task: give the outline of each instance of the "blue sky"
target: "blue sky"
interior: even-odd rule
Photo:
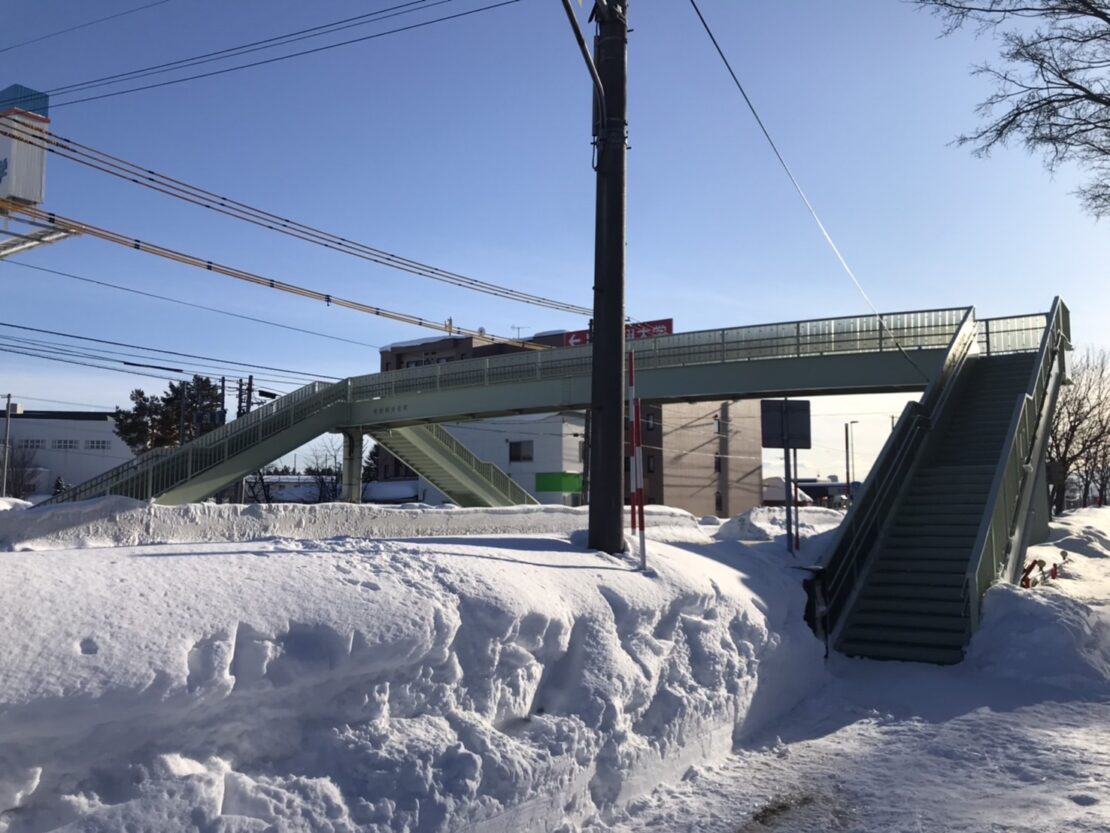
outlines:
[[[526,0],[504,8],[436,26],[220,77],[52,110],[53,130],[88,145],[339,234],[469,275],[586,305],[591,303],[594,181],[589,162],[589,81],[558,0]],[[994,54],[993,42],[963,34],[940,39],[937,21],[896,0],[749,2],[702,0],[702,9],[810,197],[880,310],[975,304],[983,316],[1045,310],[1057,293],[1070,302],[1078,342],[1106,343],[1100,319],[1108,303],[1109,232],[1082,213],[1072,192],[1081,179],[1072,169],[1051,176],[1019,147],[980,161],[950,141],[977,123],[973,109],[989,90],[968,68]],[[631,6],[628,309],[637,318],[673,317],[679,330],[867,312],[867,307],[825,245],[747,113],[687,2]],[[447,287],[256,229],[54,158],[48,166],[48,209],[243,268],[386,307],[501,333],[584,326],[580,318]],[[340,376],[377,370],[377,352],[224,318],[0,264],[5,321]],[[0,55],[0,81],[43,89],[222,48],[384,7],[390,3],[172,0],[153,8]],[[424,331],[253,287],[90,239],[78,238],[18,259],[376,344],[419,337]],[[108,405],[122,403],[131,387],[162,388],[161,382],[0,354],[0,387],[22,395]],[[140,4],[123,0],[93,4],[37,0],[7,3],[1,46]],[[482,5],[478,0],[454,0],[411,21]],[[855,403],[841,410],[898,411],[897,403]]]

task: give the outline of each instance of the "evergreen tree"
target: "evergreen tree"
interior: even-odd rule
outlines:
[[[198,375],[188,382],[171,382],[162,396],[148,395],[141,389],[132,390],[130,397],[133,406],[129,409],[117,408],[115,412],[115,433],[135,454],[155,448],[167,447],[190,441],[223,423],[225,413],[219,385],[207,378]]]

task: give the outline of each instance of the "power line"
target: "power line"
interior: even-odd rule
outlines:
[[[183,300],[70,273],[7,259],[0,259],[0,264],[9,264],[79,281],[193,308],[304,334],[379,350],[381,346],[285,324]]]
[[[102,344],[201,360],[217,362],[223,364],[239,366],[248,369],[257,369],[266,370],[314,379],[329,379],[337,381],[341,378],[324,374],[317,374],[251,363],[247,363],[176,351],[159,348],[155,348],[50,330],[0,321],[0,327],[57,336]]]
[[[73,345],[14,338],[10,336],[0,336],[0,347],[20,350],[44,358],[61,356],[122,365],[122,366],[180,374],[190,377],[196,375],[212,378],[218,378],[236,374],[242,374],[242,370],[232,370],[207,366],[197,366],[191,362],[174,362],[181,367],[153,363],[156,359],[144,356],[132,356],[128,358],[118,358],[110,354],[116,351],[97,350],[93,348],[83,349]],[[265,382],[270,385],[291,385],[300,387],[310,383],[302,379],[272,378],[255,375],[256,381]]]
[[[501,1],[454,14],[441,17],[327,45],[239,65],[131,88],[51,104],[52,108],[64,107],[178,84],[190,81],[212,77],[326,51],[340,47],[371,40],[465,17],[520,2],[520,0],[501,0]]]
[[[428,0],[412,0],[408,2],[356,16],[236,46],[88,80],[45,90],[45,94],[52,96],[98,88],[122,82],[164,73],[238,56],[348,29],[404,14],[420,11],[449,2],[454,0],[442,0],[420,8],[410,8],[424,4]],[[18,105],[18,99],[8,102],[0,103],[0,107]],[[395,14],[386,14],[398,9],[405,9]]]
[[[35,146],[61,157],[189,203],[307,242],[411,274],[510,300],[581,315],[591,315],[588,308],[525,292],[436,267],[331,233],[215,193],[56,134],[11,122],[0,128],[0,134]]]
[[[927,381],[932,381],[903,348],[866,292],[825,226],[778,147],[743,86],[697,4],[696,0],[689,0],[701,23],[747,106],[781,166],[842,267],[878,320],[881,327],[885,329],[902,355]]]
[[[0,208],[50,225],[118,244],[127,248],[145,252],[231,278],[275,290],[322,302],[329,306],[335,306],[455,335],[470,336],[481,342],[499,342],[529,349],[549,349],[545,346],[457,326],[451,320],[441,323],[410,314],[389,310],[261,275],[208,260],[69,218],[9,200],[0,200]]]
[[[124,369],[68,359],[1,346],[0,352],[26,356],[64,363],[123,373],[129,375],[147,377],[165,381],[169,377],[133,370]],[[170,379],[174,381],[186,381],[183,379]]]
[[[90,408],[105,411],[112,410],[111,406],[100,405],[87,403],[58,400],[35,397],[23,394],[13,393],[10,395],[15,399],[38,402],[67,405]]]
[[[104,22],[115,19],[170,2],[170,0],[157,0],[153,2],[80,24],[56,31],[4,47],[0,47],[0,53],[10,51],[28,45],[39,42]]]

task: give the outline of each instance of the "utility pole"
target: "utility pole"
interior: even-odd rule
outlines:
[[[6,394],[5,419],[5,430],[3,451],[4,451],[2,482],[2,487],[0,487],[0,497],[8,497],[8,475],[10,451],[10,431],[11,409],[11,393]]]
[[[595,0],[593,15],[599,21],[593,60],[601,83],[602,100],[594,103],[600,122],[596,127],[597,186],[596,195],[594,300],[591,405],[591,435],[589,519],[589,547],[612,554],[623,551],[625,388],[625,221],[627,126],[627,0]]]

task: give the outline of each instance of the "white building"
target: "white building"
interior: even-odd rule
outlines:
[[[30,456],[30,465],[34,470],[34,495],[51,495],[55,482],[60,476],[67,485],[78,484],[131,459],[133,455],[125,443],[116,436],[112,412],[40,411],[20,411],[14,402],[9,426],[13,461],[24,455]],[[0,448],[6,427],[0,412]]]

